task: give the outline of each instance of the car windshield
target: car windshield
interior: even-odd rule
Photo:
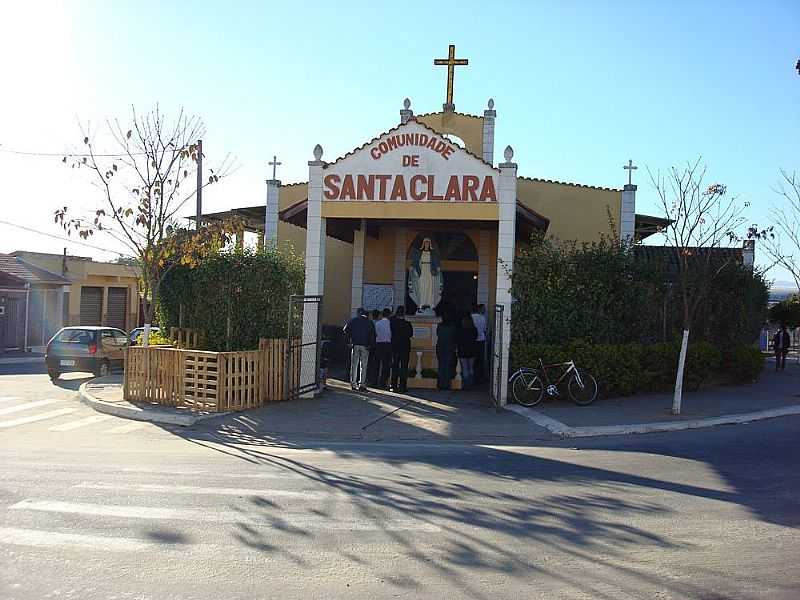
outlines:
[[[62,343],[67,343],[88,344],[94,340],[94,333],[86,330],[64,330],[58,334],[55,341]]]

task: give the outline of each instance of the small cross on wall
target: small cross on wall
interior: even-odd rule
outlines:
[[[448,48],[448,58],[444,59],[434,59],[434,65],[441,66],[447,66],[447,81],[446,102],[444,106],[445,110],[454,111],[453,91],[454,85],[454,76],[455,66],[464,66],[469,64],[468,59],[455,59],[455,44],[450,44]]]
[[[273,167],[272,178],[273,181],[276,180],[276,167],[282,164],[282,162],[277,161],[277,158],[274,154],[273,159],[273,161],[272,161],[267,164]]]
[[[628,185],[632,185],[632,171],[638,169],[638,167],[633,165],[633,163],[632,159],[629,159],[628,164],[622,167],[622,168],[628,171]]]

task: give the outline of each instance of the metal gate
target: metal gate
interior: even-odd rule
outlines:
[[[495,305],[493,314],[492,333],[491,354],[490,358],[491,362],[490,379],[489,385],[490,393],[490,397],[497,410],[501,409],[502,380],[503,344],[503,323],[504,305]]]
[[[101,287],[89,286],[82,286],[80,292],[80,325],[98,326],[101,325],[102,313],[102,304],[103,290]]]
[[[108,287],[107,318],[107,326],[114,327],[125,330],[126,328],[126,322],[128,298],[128,288],[124,287]]]
[[[292,295],[289,299],[288,331],[289,347],[286,370],[288,397],[292,399],[304,394],[316,392],[320,387],[321,327],[322,296],[312,296]]]

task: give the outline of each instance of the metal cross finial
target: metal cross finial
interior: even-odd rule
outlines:
[[[273,161],[267,163],[271,166],[273,167],[273,175],[272,180],[276,180],[276,167],[282,164],[282,162],[277,161],[277,157],[274,155],[273,157]]]
[[[632,185],[632,171],[638,169],[638,167],[633,165],[633,160],[629,159],[628,165],[623,166],[623,169],[627,170],[629,178],[628,185]]]
[[[453,98],[454,68],[456,66],[468,65],[468,59],[455,59],[455,45],[449,44],[448,59],[434,59],[434,65],[447,65],[448,69],[447,80],[447,94],[445,107],[454,110]]]

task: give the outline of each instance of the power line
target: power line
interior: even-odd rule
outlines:
[[[28,156],[51,157],[73,157],[77,158],[84,157],[115,157],[142,156],[148,154],[143,152],[127,154],[128,153],[114,154],[87,154],[65,153],[39,152],[24,151],[0,148],[0,152]]]
[[[146,156],[150,154],[146,152],[116,153],[81,153],[63,152],[59,153],[49,152],[26,151],[0,147],[0,152],[26,156],[51,157],[62,157],[80,158],[84,157],[107,158],[123,158],[133,156]],[[188,148],[191,146],[185,146],[175,150],[180,151]]]
[[[15,227],[19,229],[60,240],[98,250],[119,255],[125,257],[130,255],[121,252],[100,247],[64,236],[60,236],[38,230],[25,226],[3,220],[0,220],[0,224],[4,224],[10,226]]]

